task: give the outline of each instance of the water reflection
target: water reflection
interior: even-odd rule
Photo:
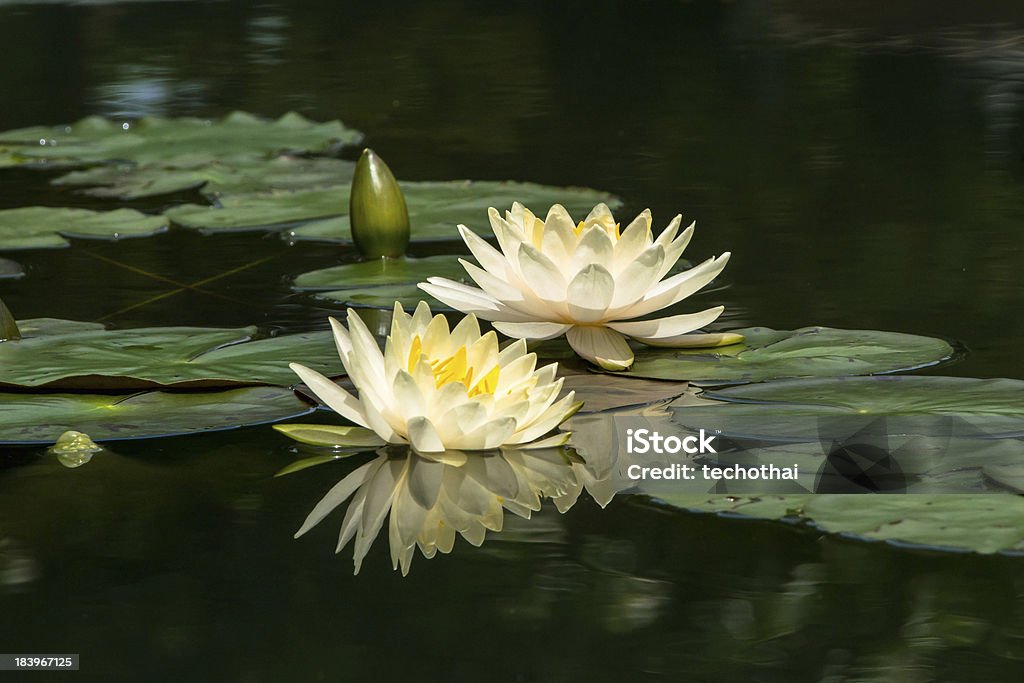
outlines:
[[[392,564],[407,576],[417,547],[427,559],[452,552],[457,534],[476,547],[482,545],[488,531],[499,532],[503,528],[505,510],[526,519],[541,508],[543,499],[550,498],[561,513],[573,506],[584,486],[592,486],[604,476],[566,449],[499,450],[468,455],[447,450],[436,458],[420,455],[407,448],[388,447],[377,451],[377,457],[354,470],[337,483],[312,510],[295,537],[303,535],[351,497],[339,534],[337,553],[354,539],[354,564],[357,575],[372,544],[386,524]]]

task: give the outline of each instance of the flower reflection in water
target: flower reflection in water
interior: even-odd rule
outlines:
[[[341,528],[337,553],[354,539],[354,565],[357,574],[372,544],[387,521],[392,566],[407,575],[417,546],[426,558],[452,551],[457,533],[476,547],[484,542],[487,531],[501,531],[505,510],[527,519],[541,508],[542,500],[549,497],[563,513],[575,503],[587,479],[594,480],[598,475],[570,449],[504,449],[467,455],[449,450],[438,457],[420,455],[405,447],[390,447],[379,450],[376,458],[356,469],[334,486],[314,508],[295,536],[303,535],[351,497]]]

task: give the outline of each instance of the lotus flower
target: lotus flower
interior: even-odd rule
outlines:
[[[497,335],[493,331],[481,335],[477,318],[470,314],[452,330],[443,314],[432,317],[428,304],[421,302],[411,317],[396,303],[390,332],[383,352],[356,312],[349,310],[347,331],[336,319],[330,319],[340,357],[358,393],[358,398],[319,373],[297,363],[289,365],[310,389],[333,410],[365,429],[338,428],[340,444],[353,437],[365,444],[369,429],[384,443],[409,445],[420,454],[494,449],[501,446],[544,447],[564,444],[570,435],[563,433],[541,439],[579,409],[572,392],[559,400],[563,379],[556,379],[557,363],[536,369],[536,355],[528,352],[522,339],[499,351]]]
[[[647,320],[633,320],[673,305],[707,285],[723,270],[731,254],[727,253],[663,280],[676,264],[692,236],[693,224],[677,235],[682,218],[678,214],[656,239],[652,236],[650,210],[645,210],[622,231],[605,204],[598,204],[578,226],[561,205],[553,205],[543,222],[517,202],[503,219],[493,207],[488,213],[500,252],[462,224],[458,230],[481,266],[462,260],[462,264],[480,289],[435,276],[418,286],[445,304],[492,322],[495,328],[510,337],[533,340],[551,339],[565,334],[574,352],[607,370],[627,370],[635,357],[625,337],[656,346],[716,346],[743,340],[737,334],[699,335],[688,334],[716,320],[725,308],[720,306],[697,313]]]
[[[356,469],[335,485],[313,509],[295,536],[303,535],[351,497],[339,535],[338,552],[354,537],[355,574],[359,572],[362,562],[389,515],[388,532],[393,567],[407,574],[417,545],[425,557],[431,558],[438,552],[451,553],[457,533],[477,547],[484,542],[487,531],[502,531],[504,509],[527,519],[540,508],[542,497],[571,498],[558,507],[563,512],[574,503],[579,492],[576,469],[561,449],[501,450],[469,459],[459,467],[407,452],[396,455],[383,448],[378,457]]]

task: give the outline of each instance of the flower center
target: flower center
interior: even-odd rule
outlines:
[[[600,219],[589,224],[591,225],[595,224],[606,232],[610,236],[617,240],[621,237],[620,231],[621,223],[617,223],[612,224],[611,218]],[[574,231],[578,237],[588,225],[584,221],[580,221]]]
[[[434,378],[436,388],[440,388],[445,385],[454,382],[462,383],[467,389],[467,395],[471,397],[483,394],[493,394],[496,389],[500,375],[500,368],[497,364],[474,383],[474,375],[478,371],[469,364],[466,347],[462,345],[453,355],[442,359],[426,359]],[[421,337],[417,335],[413,337],[408,360],[408,370],[411,374],[424,355]]]

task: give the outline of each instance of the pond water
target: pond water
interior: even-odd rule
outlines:
[[[127,119],[150,114],[218,116],[239,109],[275,117],[290,110],[356,127],[402,179],[511,179],[600,188],[623,196],[628,214],[649,206],[660,225],[677,212],[699,221],[690,259],[733,251],[722,286],[696,296],[700,304],[725,304],[728,327],[820,325],[902,331],[957,339],[970,351],[962,361],[931,373],[983,377],[1020,377],[1024,321],[1024,14],[1014,4],[971,10],[917,3],[867,2],[862,13],[810,11],[790,2],[599,3],[587,9],[447,0],[355,8],[316,2],[0,3],[0,41],[8,48],[0,78],[0,129],[67,122],[95,113]],[[317,500],[354,465],[345,460],[274,479],[298,450],[265,427],[240,431],[118,444],[75,471],[32,449],[0,450],[0,651],[82,653],[82,676],[99,680],[348,680],[368,671],[380,679],[520,680],[1011,680],[1024,665],[1024,578],[1019,559],[916,551],[820,535],[782,525],[668,511],[640,498],[619,496],[603,511],[586,495],[564,516],[548,505],[529,522],[514,519],[478,550],[459,540],[452,556],[416,561],[408,578],[390,570],[386,540],[379,539],[355,577],[348,550],[334,556],[336,525],[330,521],[297,541],[291,537]],[[0,296],[20,318],[63,317],[122,325],[258,325],[283,331],[322,330],[335,307],[290,292],[287,277],[356,257],[340,248],[250,234],[207,237],[176,231],[151,239],[77,242],[72,249],[17,253],[30,277],[0,283]],[[0,171],[0,206],[103,206],[103,202],[49,186],[48,172]],[[197,198],[189,195],[132,204],[143,211]]]

